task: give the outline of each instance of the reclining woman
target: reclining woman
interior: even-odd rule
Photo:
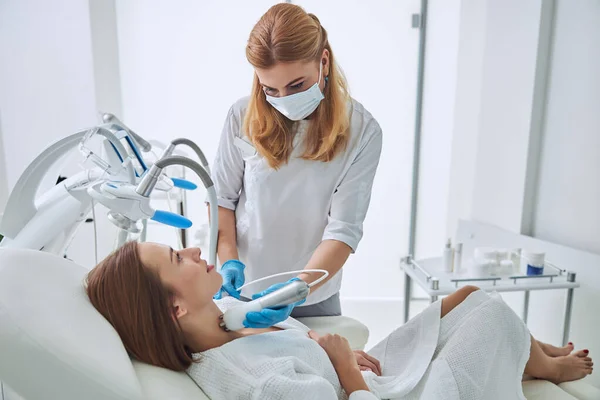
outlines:
[[[226,331],[220,327],[222,312],[240,301],[232,297],[214,300],[213,296],[221,287],[223,277],[202,259],[200,249],[191,247],[178,252],[159,244],[129,242],[105,259],[89,273],[86,289],[92,304],[115,328],[131,356],[143,362],[177,371],[185,371],[211,399],[345,399],[347,395],[352,399],[524,399],[521,384],[523,374],[557,383],[580,379],[592,373],[593,364],[587,350],[574,351],[572,344],[559,348],[536,341],[518,316],[495,294],[489,295],[471,286],[463,287],[442,300],[436,302],[391,334],[367,353],[352,351],[344,338],[336,335],[320,336],[292,318],[269,328]]]

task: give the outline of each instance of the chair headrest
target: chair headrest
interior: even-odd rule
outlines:
[[[16,249],[0,249],[0,379],[27,400],[48,399],[59,399],[122,400],[142,399],[142,390],[129,357],[116,331],[91,304],[85,292],[83,282],[88,271],[84,267],[54,255],[37,251]]]

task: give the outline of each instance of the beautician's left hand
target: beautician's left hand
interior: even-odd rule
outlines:
[[[305,298],[301,301],[274,309],[270,308],[266,308],[258,312],[249,312],[246,314],[246,318],[243,322],[244,326],[248,328],[267,328],[285,320],[289,317],[294,307],[299,305],[305,302]],[[264,291],[257,293],[252,296],[253,300],[264,296],[282,287],[291,282],[300,279],[298,278],[294,278],[284,283],[274,284]]]

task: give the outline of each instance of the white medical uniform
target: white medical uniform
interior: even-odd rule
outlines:
[[[277,273],[305,268],[314,251],[323,240],[335,239],[346,244],[355,252],[363,233],[363,224],[370,201],[372,184],[381,153],[382,135],[380,126],[370,113],[359,103],[353,100],[349,106],[351,112],[349,141],[346,149],[329,162],[309,161],[300,158],[304,151],[303,142],[310,120],[297,121],[293,144],[294,148],[289,161],[278,169],[271,168],[268,163],[250,144],[250,140],[242,131],[244,114],[248,104],[248,98],[243,98],[234,104],[229,111],[212,171],[212,175],[217,193],[219,206],[236,211],[237,244],[240,259],[246,266],[245,272],[246,282]],[[303,306],[319,303],[337,293],[341,285],[342,275],[341,271],[308,297]]]

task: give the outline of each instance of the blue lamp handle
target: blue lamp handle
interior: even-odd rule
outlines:
[[[176,178],[171,178],[172,181],[175,187],[187,190],[193,190],[197,189],[197,185],[190,181],[184,179]]]
[[[192,227],[192,221],[178,214],[167,211],[160,210],[156,210],[152,218],[151,219],[158,222],[181,229],[186,229]]]

